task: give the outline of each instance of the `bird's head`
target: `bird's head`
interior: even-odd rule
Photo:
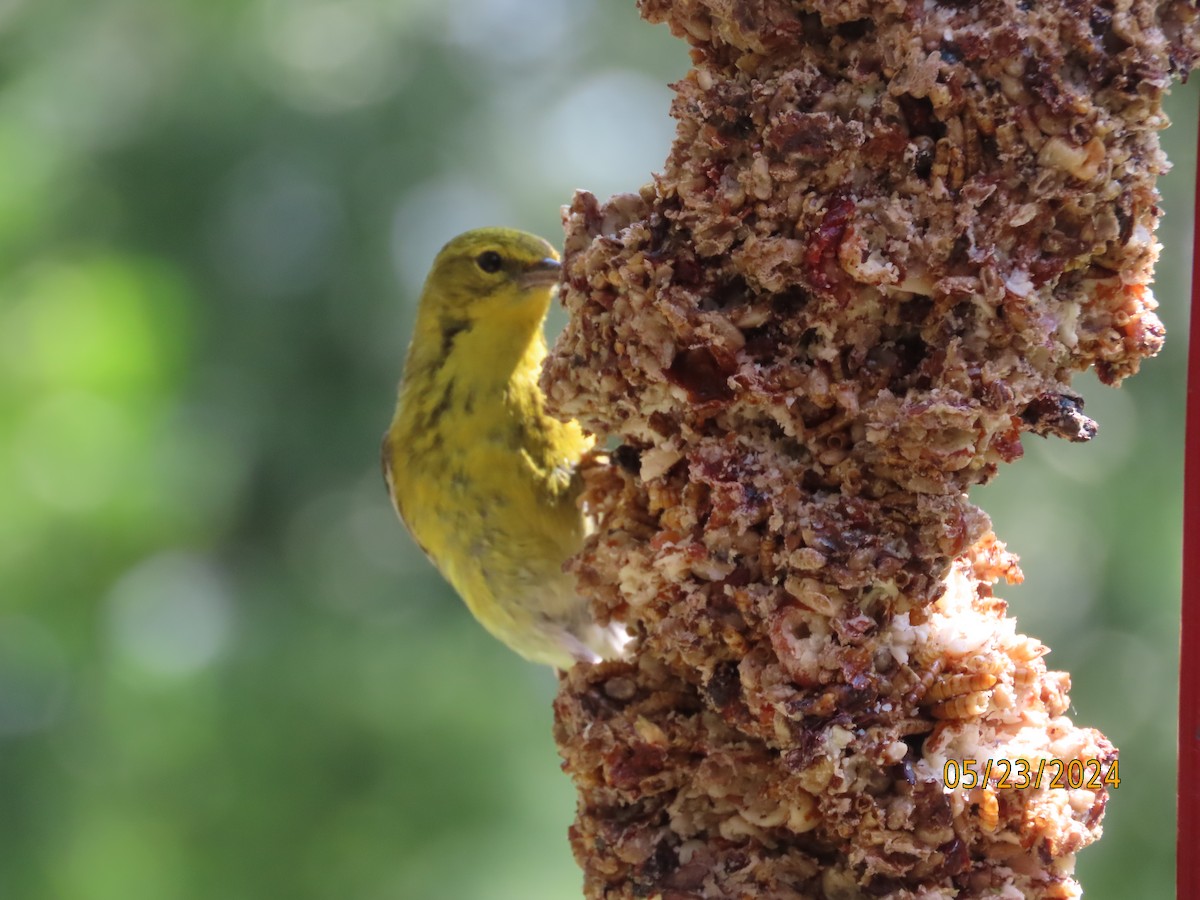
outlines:
[[[561,267],[555,250],[548,242],[531,234],[507,228],[483,228],[463,233],[445,245],[435,259],[427,283],[425,302],[437,303],[439,317],[474,319],[484,316],[535,310],[539,319],[545,312],[551,288],[557,283]]]

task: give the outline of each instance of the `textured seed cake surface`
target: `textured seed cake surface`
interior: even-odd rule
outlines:
[[[1023,432],[1082,441],[1096,433],[1069,384],[1073,374],[1091,367],[1109,384],[1131,375],[1164,339],[1151,291],[1163,92],[1200,58],[1200,22],[1188,2],[786,2],[782,0],[643,0],[642,14],[691,42],[695,67],[676,86],[677,139],[656,183],[604,203],[580,193],[566,213],[565,302],[571,317],[542,378],[554,411],[624,445],[612,465],[589,470],[586,502],[600,526],[572,567],[599,614],[628,623],[637,640],[633,661],[572,669],[556,699],[557,741],[581,798],[572,838],[589,898],[1075,897],[1074,853],[1098,837],[1115,750],[1101,734],[1067,719],[1069,677],[1046,669],[1041,643],[1018,632],[992,585],[1021,574],[965,491],[1020,455]],[[999,777],[1022,759],[1045,774],[1021,791]],[[1077,762],[1096,778],[1050,786],[1054,763]],[[991,761],[989,783],[970,788],[960,772]]]

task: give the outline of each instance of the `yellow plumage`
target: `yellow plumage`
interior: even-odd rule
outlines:
[[[419,545],[463,598],[473,615],[494,635],[527,659],[564,668],[576,660],[618,656],[622,642],[615,628],[598,628],[562,565],[581,546],[585,525],[579,506],[579,461],[593,442],[575,422],[564,423],[546,414],[537,379],[547,349],[541,328],[560,269],[555,250],[541,238],[510,229],[489,228],[467,232],[448,243],[436,257],[422,293],[393,421],[384,438],[381,459],[393,504]]]

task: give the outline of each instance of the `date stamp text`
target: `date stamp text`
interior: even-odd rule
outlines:
[[[943,767],[943,780],[948,789],[969,789],[991,785],[995,790],[1038,788],[1045,786],[1049,789],[1082,789],[1099,790],[1105,787],[1116,788],[1120,787],[1119,760],[1105,764],[1096,759],[1073,759],[1043,758],[1036,760],[1002,758],[978,760],[968,758],[963,760],[947,759]]]

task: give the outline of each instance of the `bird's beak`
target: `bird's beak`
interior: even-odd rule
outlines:
[[[546,257],[532,264],[523,271],[517,279],[522,288],[543,287],[554,285],[558,282],[561,270],[561,264],[557,259]]]

